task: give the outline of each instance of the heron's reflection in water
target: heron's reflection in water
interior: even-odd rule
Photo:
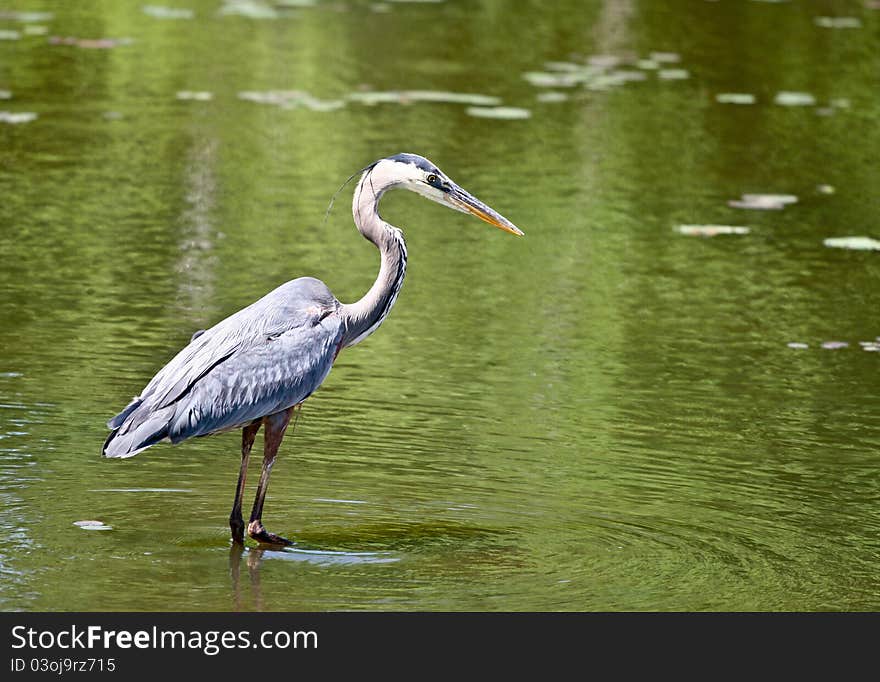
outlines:
[[[259,548],[246,549],[242,544],[234,542],[230,546],[229,561],[229,569],[232,582],[233,594],[233,611],[242,611],[241,565],[243,555],[247,553],[246,563],[247,573],[254,602],[254,610],[263,611],[263,604],[259,572],[265,549]]]
[[[271,559],[322,566],[341,566],[371,564],[387,564],[401,561],[402,555],[392,552],[370,552],[319,550],[296,547],[261,546],[248,548],[239,543],[233,542],[230,547],[229,560],[229,570],[233,588],[234,610],[242,610],[241,564],[244,556],[250,587],[254,601],[254,610],[263,611],[263,603],[260,582],[260,568],[264,560]]]

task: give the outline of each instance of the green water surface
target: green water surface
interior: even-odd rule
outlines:
[[[769,3],[744,0],[387,3],[318,1],[311,5],[173,0],[193,18],[158,18],[135,2],[9,0],[0,9],[0,111],[37,114],[33,121],[0,123],[0,604],[6,610],[880,610],[880,353],[862,350],[880,335],[880,252],[827,248],[827,237],[880,236],[880,12],[859,1]],[[239,435],[232,433],[149,450],[129,461],[100,458],[106,423],[190,337],[294,276],[319,276],[343,302],[358,299],[375,279],[379,257],[351,226],[349,185],[323,223],[327,202],[346,177],[373,160],[402,151],[420,153],[526,231],[522,240],[401,191],[383,200],[383,217],[405,230],[409,247],[408,277],[395,309],[377,333],[342,356],[285,441],[271,480],[264,521],[269,529],[296,539],[294,550],[231,552],[227,522],[238,470]],[[528,118],[504,120],[472,116],[466,103],[412,100],[364,105],[352,92],[426,91],[480,94],[529,112]],[[622,62],[570,87],[536,86],[522,74],[544,72],[612,61]],[[792,194],[799,200],[776,210],[737,209],[727,203],[745,193]],[[707,238],[679,234],[678,225],[748,226],[750,233]],[[329,111],[287,94],[287,107],[240,97],[239,92],[303,91]],[[779,92],[808,93],[815,102],[797,107],[775,103]],[[752,94],[754,104],[721,104],[721,93]],[[829,27],[822,17],[859,19],[855,27]],[[83,520],[101,520],[108,530],[78,528]]]

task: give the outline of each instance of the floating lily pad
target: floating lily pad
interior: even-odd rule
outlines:
[[[794,349],[808,349],[809,345],[805,343],[799,342],[791,342],[787,344],[787,347]]]
[[[742,235],[750,233],[750,228],[743,226],[715,225],[679,225],[676,230],[681,234],[689,236],[714,237],[720,235]]]
[[[593,55],[588,58],[588,63],[589,65],[601,68],[612,68],[620,64],[622,60],[619,56],[604,54]]]
[[[30,122],[38,118],[37,114],[33,112],[18,112],[0,111],[0,123],[18,124]]]
[[[631,80],[644,80],[648,77],[642,72],[638,72],[622,70],[618,70],[605,74],[601,74],[586,83],[586,88],[593,91],[602,91],[621,86]],[[637,73],[640,76],[632,76]]]
[[[85,39],[68,36],[50,36],[48,42],[53,45],[63,45],[74,46],[83,49],[111,49],[119,46],[130,45],[133,41],[129,38],[121,38],[117,39],[111,38]]]
[[[411,104],[417,102],[451,103],[456,104],[468,104],[476,106],[495,106],[501,103],[500,98],[485,95],[468,93],[458,93],[438,91],[404,90],[383,92],[371,91],[365,91],[352,93],[348,96],[349,100],[369,105],[384,103]]]
[[[401,90],[389,92],[375,92],[369,91],[352,93],[347,97],[351,101],[369,105],[382,104],[412,104],[416,102],[436,102],[450,104],[470,104],[476,106],[485,106],[489,107],[498,105],[502,101],[497,97],[459,92],[444,92],[440,90]]]
[[[52,20],[54,16],[52,12],[38,12],[18,11],[0,10],[0,19],[24,22],[44,22]]]
[[[681,59],[679,53],[670,52],[654,51],[650,53],[650,59],[656,62],[663,63],[678,63]]]
[[[756,100],[755,95],[747,93],[720,93],[715,96],[717,102],[725,104],[732,104],[749,105],[754,104]]]
[[[795,195],[789,194],[746,193],[741,196],[744,201],[755,202],[770,202],[779,203],[784,205],[797,203],[799,198]]]
[[[112,530],[112,526],[108,525],[101,521],[97,520],[84,520],[75,522],[72,524],[84,530],[101,531]]]
[[[880,250],[880,241],[866,236],[847,236],[849,237],[829,238],[825,239],[823,243],[826,247],[856,250]]]
[[[349,94],[347,99],[370,106],[387,103],[402,103],[401,93],[396,92],[362,91]]]
[[[572,87],[587,80],[582,73],[577,71],[563,71],[561,72],[525,72],[522,77],[532,85],[538,87]]]
[[[571,62],[557,61],[549,61],[545,62],[544,66],[547,71],[566,72],[576,72],[584,70],[584,65]]]
[[[462,104],[468,104],[476,106],[495,106],[499,104],[501,100],[497,97],[478,94],[437,91],[408,90],[401,93],[405,98],[412,101],[449,103]]]
[[[662,80],[684,80],[690,77],[689,71],[685,69],[659,69],[657,76]]]
[[[498,106],[496,107],[483,107],[471,106],[466,109],[466,113],[471,116],[485,118],[501,119],[505,120],[528,119],[531,115],[530,110],[522,108]]]
[[[176,98],[180,100],[210,101],[213,97],[212,92],[202,91],[178,91],[176,94]]]
[[[853,28],[862,28],[862,23],[860,19],[856,17],[835,17],[819,16],[814,18],[814,23],[818,26],[828,28],[842,29]]]
[[[779,210],[790,204],[796,203],[798,199],[795,195],[785,194],[757,194],[751,193],[742,195],[741,199],[728,201],[728,205],[735,208],[759,210]]]
[[[569,99],[569,95],[563,92],[551,91],[538,93],[536,96],[537,101],[545,103],[552,103],[566,101]]]
[[[177,20],[194,18],[195,13],[192,9],[176,8],[172,8],[156,5],[146,5],[142,7],[143,13],[158,19],[170,19]]]
[[[193,489],[189,488],[98,488],[90,491],[94,493],[191,493]]]
[[[812,106],[816,104],[816,99],[812,94],[804,92],[786,91],[779,91],[774,100],[777,105],[786,106]]]
[[[270,5],[265,3],[252,0],[225,0],[224,4],[218,12],[222,15],[238,15],[253,19],[276,19],[282,15]]]
[[[251,101],[262,104],[268,104],[278,106],[282,108],[289,109],[300,107],[322,112],[336,110],[345,106],[345,102],[341,100],[321,100],[303,91],[274,91],[245,91],[237,93],[240,99]]]

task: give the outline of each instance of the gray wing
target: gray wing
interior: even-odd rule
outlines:
[[[319,387],[331,369],[341,338],[340,316],[332,314],[319,321],[296,327],[236,351],[198,378],[186,393],[174,402],[175,414],[169,425],[169,438],[175,443],[187,438],[231,429],[300,403]]]
[[[107,424],[113,430],[104,446],[104,455],[111,457],[128,457],[164,438],[177,442],[190,437],[230,429],[301,402],[321,384],[332,366],[343,330],[338,311],[340,305],[323,283],[312,278],[301,278],[284,284],[258,301],[193,338],[147,385],[140,395]]]

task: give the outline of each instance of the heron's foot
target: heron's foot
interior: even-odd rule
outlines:
[[[267,531],[263,526],[260,520],[253,520],[248,525],[248,533],[249,537],[262,544],[289,546],[293,545],[293,542],[283,537]]]
[[[245,525],[242,517],[240,516],[230,516],[229,523],[231,531],[233,543],[239,545],[244,545],[244,533]]]

